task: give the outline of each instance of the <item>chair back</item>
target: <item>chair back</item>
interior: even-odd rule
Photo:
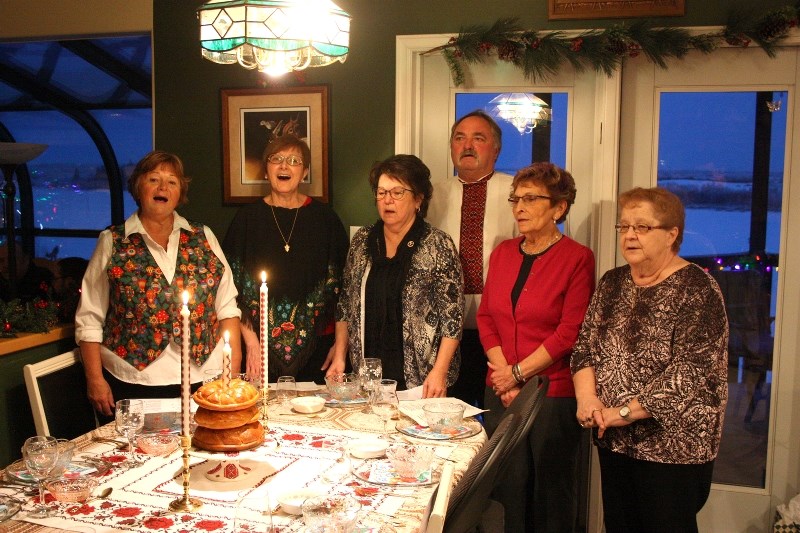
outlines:
[[[72,439],[98,427],[94,411],[87,398],[85,377],[78,348],[34,364],[28,364],[23,367],[23,372],[36,430],[38,435],[50,435],[60,438]]]
[[[529,380],[509,406],[501,419],[501,423],[507,417],[514,416],[516,421],[511,443],[508,448],[509,454],[517,449],[528,436],[538,413],[542,406],[542,400],[547,393],[549,386],[549,379],[546,375],[535,376]],[[506,467],[507,455],[503,461],[502,469]]]
[[[473,459],[462,477],[452,491],[445,518],[444,533],[461,533],[475,529],[480,523],[483,512],[489,506],[491,490],[495,484],[502,458],[509,450],[508,446],[513,435],[512,426],[517,418],[512,414],[503,418],[491,438],[486,442]]]

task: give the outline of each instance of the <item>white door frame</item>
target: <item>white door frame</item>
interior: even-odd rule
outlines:
[[[776,319],[775,374],[773,385],[774,435],[770,449],[773,458],[766,488],[760,492],[769,498],[771,509],[795,496],[800,490],[800,362],[797,356],[800,346],[800,277],[789,271],[785,265],[800,265],[800,239],[788,239],[789,227],[800,228],[800,186],[791,187],[791,178],[788,173],[783,202],[786,215],[783,219],[780,268],[784,274],[778,284],[782,307]],[[621,73],[608,77],[601,73],[596,76],[594,114],[590,123],[593,130],[590,227],[602,230],[593,230],[587,243],[595,253],[597,261],[597,273],[601,274],[616,265],[616,236],[611,229],[616,219],[616,201],[618,189],[620,141]],[[422,53],[446,43],[453,34],[397,36],[396,41],[396,92],[395,153],[422,153],[422,119],[421,115],[422,75]],[[701,513],[701,520],[717,532],[717,524],[729,531],[725,518],[730,517],[735,509],[757,490],[735,487],[724,507],[718,508],[708,504]],[[592,470],[592,491],[590,503],[589,532],[602,532],[602,512],[599,495],[599,469],[594,459]],[[786,146],[787,169],[791,168],[800,177],[800,151],[792,147],[800,141],[800,112],[790,117],[795,139],[787,139]],[[792,112],[800,106],[800,64],[795,72],[794,93],[791,103]],[[761,518],[747,523],[735,524],[736,530],[744,532],[763,529],[764,523]],[[783,46],[800,47],[800,30],[794,30]],[[693,33],[708,33],[722,28],[690,28]]]

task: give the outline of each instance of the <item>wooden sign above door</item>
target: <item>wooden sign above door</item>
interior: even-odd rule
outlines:
[[[608,0],[602,1],[580,0],[548,0],[548,20],[618,18],[669,16],[683,16],[685,12],[685,0]]]

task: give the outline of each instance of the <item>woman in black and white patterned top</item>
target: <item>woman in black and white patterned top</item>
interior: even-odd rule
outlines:
[[[589,307],[572,356],[571,367],[576,390],[578,424],[594,430],[600,459],[606,532],[697,532],[696,516],[709,495],[714,460],[718,452],[727,397],[727,359],[728,325],[722,296],[716,281],[699,267],[677,256],[683,235],[685,215],[681,201],[671,192],[656,187],[649,189],[636,188],[621,195],[618,230],[622,254],[628,265],[610,270],[601,279]]]
[[[460,361],[458,349],[463,323],[464,302],[462,269],[457,250],[449,235],[433,227],[424,220],[432,193],[429,168],[414,155],[395,155],[373,166],[370,173],[370,184],[375,195],[379,219],[375,224],[360,229],[352,239],[343,275],[343,289],[337,308],[337,338],[342,330],[347,333],[351,361],[357,369],[364,357],[376,357],[382,360],[383,377],[398,380],[398,388],[423,387],[423,397],[444,397],[458,376]],[[344,354],[336,353],[334,358],[343,358]]]

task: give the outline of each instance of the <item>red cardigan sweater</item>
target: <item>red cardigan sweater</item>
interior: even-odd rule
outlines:
[[[482,298],[477,317],[480,339],[485,350],[500,345],[509,364],[514,364],[528,357],[539,345],[544,344],[554,363],[540,373],[550,378],[548,397],[574,397],[575,393],[570,373],[570,355],[578,334],[595,285],[595,265],[593,251],[565,236],[542,255],[536,258],[515,309],[511,309],[511,293],[518,276],[523,258],[519,248],[523,237],[505,240],[492,252]],[[491,386],[489,369],[485,383]]]

